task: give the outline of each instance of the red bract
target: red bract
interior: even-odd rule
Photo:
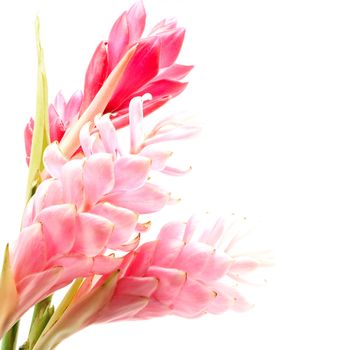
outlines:
[[[106,108],[105,112],[111,112],[115,114],[115,125],[120,127],[127,124],[127,119],[121,117],[126,114],[130,100],[134,97],[149,93],[153,96],[153,100],[146,103],[144,107],[146,115],[158,108],[170,99],[183,91],[187,84],[179,81],[188,74],[192,67],[175,64],[183,43],[185,32],[184,28],[178,27],[175,20],[163,20],[152,29],[147,37],[141,38],[145,27],[146,15],[142,1],[140,1],[119,17],[112,28],[107,41],[103,41],[98,45],[89,65],[85,78],[84,97],[82,111],[88,106],[109,74],[132,45],[138,44],[137,50],[127,66],[122,79],[115,90],[111,99]]]
[[[112,28],[107,41],[101,41],[98,45],[87,68],[83,94],[79,91],[74,94],[67,103],[60,92],[57,96],[54,103],[49,108],[49,117],[51,141],[61,141],[66,131],[78,117],[80,117],[91,103],[111,72],[123,58],[127,52],[133,45],[137,45],[136,50],[126,67],[103,113],[111,113],[111,118],[115,127],[120,128],[129,124],[128,108],[130,101],[134,97],[150,93],[153,98],[144,103],[144,115],[148,115],[182,92],[188,84],[181,81],[190,71],[194,66],[186,66],[175,63],[181,49],[186,29],[178,27],[175,20],[163,20],[155,26],[145,38],[141,38],[145,27],[146,15],[142,1],[139,1],[119,17]],[[31,118],[25,129],[25,141],[27,157],[29,161],[34,122]]]

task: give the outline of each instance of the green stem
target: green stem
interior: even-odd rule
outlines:
[[[27,346],[29,350],[33,349],[40,336],[45,328],[51,317],[54,311],[51,306],[52,296],[50,296],[35,305],[33,313],[32,320],[29,333],[27,342]]]
[[[16,348],[18,331],[19,327],[19,320],[5,335],[3,338],[2,343],[1,350],[15,350]]]

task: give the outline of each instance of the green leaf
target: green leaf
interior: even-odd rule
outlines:
[[[26,201],[30,199],[41,180],[40,174],[44,168],[43,163],[43,154],[46,147],[50,142],[50,140],[48,110],[48,92],[47,81],[44,62],[44,55],[40,40],[40,24],[38,16],[36,19],[36,38],[38,62],[37,83],[37,92],[36,111],[30,158],[28,177]]]
[[[82,278],[78,278],[73,284],[54,313],[47,324],[44,331],[43,330],[43,334],[47,332],[62,316],[66,310],[71,304],[74,298],[77,294],[82,284],[83,280]]]
[[[62,316],[47,332],[42,334],[33,350],[52,350],[65,339],[77,332],[85,326],[87,326],[89,319],[101,310],[112,297],[118,279],[119,271],[117,271],[109,276],[109,278],[101,285],[94,289],[88,294],[68,307]]]
[[[36,305],[34,310],[32,322],[30,329],[28,340],[28,349],[31,350],[34,346],[45,328],[50,319],[54,313],[54,308],[51,304],[52,297],[48,297]]]
[[[6,245],[4,260],[0,281],[0,338],[2,337],[3,333],[7,331],[9,327],[14,320],[10,319],[12,315],[16,309],[18,302],[18,295],[15,282],[10,263],[9,245]]]

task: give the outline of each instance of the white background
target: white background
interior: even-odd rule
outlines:
[[[190,349],[203,347],[221,349],[349,349],[349,280],[350,138],[350,10],[348,1],[275,0],[253,1],[197,1],[145,0],[149,25],[165,17],[177,17],[180,24],[187,28],[187,37],[179,62],[187,64],[196,64],[196,68],[189,78],[191,84],[184,94],[162,112],[187,109],[196,113],[205,126],[200,139],[188,144],[182,155],[195,169],[186,179],[175,179],[173,190],[183,198],[183,203],[166,211],[167,215],[181,218],[198,210],[238,211],[256,223],[256,231],[263,248],[273,248],[276,264],[266,287],[254,289],[250,295],[257,307],[245,314],[229,313],[221,316],[190,320],[171,318],[132,323],[128,322],[92,327],[66,341],[59,349]],[[34,113],[36,76],[35,46],[33,26],[35,15],[39,10],[42,23],[42,33],[51,97],[61,88],[67,95],[82,87],[86,66],[98,41],[107,37],[110,28],[117,16],[131,5],[132,1],[110,0],[86,1],[66,0],[36,1],[14,0],[0,2],[0,153],[1,157],[0,244],[2,249],[7,241],[13,241],[18,233],[25,188],[26,168],[24,161],[23,129],[28,117]]]

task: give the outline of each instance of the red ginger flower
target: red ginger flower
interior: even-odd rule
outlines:
[[[66,132],[90,104],[112,71],[121,61],[127,52],[133,45],[137,44],[136,50],[126,67],[117,86],[105,108],[104,113],[112,113],[111,117],[116,128],[123,127],[129,123],[128,112],[128,106],[133,97],[150,93],[154,99],[145,101],[144,110],[146,116],[183,91],[188,84],[181,81],[190,71],[194,67],[175,64],[176,59],[181,49],[185,33],[184,28],[177,27],[175,19],[168,21],[164,20],[157,24],[146,38],[141,38],[145,26],[146,14],[141,0],[119,17],[112,28],[107,41],[103,41],[98,45],[88,66],[85,78],[84,93],[76,92],[66,104],[61,92],[57,95],[54,104],[49,105],[49,116],[51,141],[61,141]],[[25,141],[27,158],[29,160],[34,123],[31,118],[25,129]]]
[[[136,51],[125,70],[123,76],[107,106],[105,112],[115,113],[114,124],[118,127],[126,125],[128,121],[126,116],[130,100],[134,97],[149,93],[153,96],[152,100],[146,102],[144,108],[145,115],[150,113],[183,91],[187,84],[179,81],[189,73],[192,67],[175,64],[176,59],[181,49],[186,29],[178,27],[175,20],[163,20],[154,27],[146,38],[141,38],[144,30],[146,18],[145,10],[141,0],[119,17],[112,28],[107,41],[102,41],[98,46],[91,60],[85,77],[84,96],[82,107],[82,112],[88,106],[109,74],[132,45],[138,44]]]

